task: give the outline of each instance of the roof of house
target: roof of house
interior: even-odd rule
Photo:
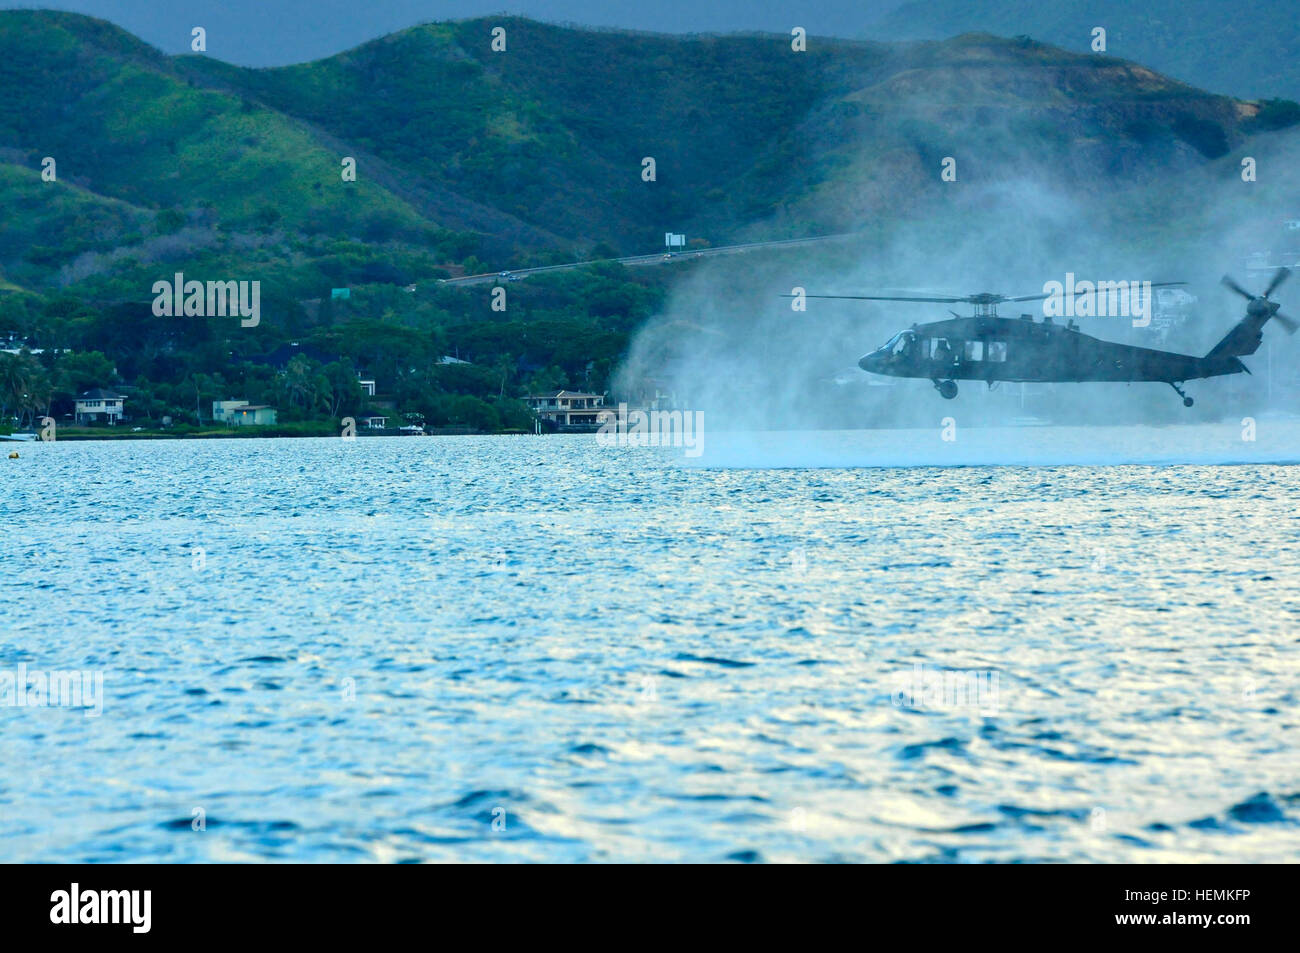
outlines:
[[[526,399],[557,399],[562,397],[567,398],[602,398],[604,394],[562,390],[557,391],[531,394],[526,395]]]
[[[113,391],[101,388],[95,388],[82,393],[76,400],[120,400],[125,399],[123,395]]]

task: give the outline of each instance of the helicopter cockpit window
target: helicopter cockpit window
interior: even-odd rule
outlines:
[[[991,362],[1005,362],[1007,358],[1007,343],[1004,341],[989,341],[987,344],[987,360]]]
[[[886,347],[892,355],[900,356],[911,349],[915,336],[910,332],[901,332],[893,337],[887,344]]]

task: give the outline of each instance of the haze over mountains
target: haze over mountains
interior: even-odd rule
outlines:
[[[168,53],[189,52],[191,28],[202,25],[208,32],[208,53],[225,61],[253,67],[281,66],[323,58],[420,23],[511,14],[551,23],[579,24],[587,27],[682,33],[788,32],[797,23],[816,35],[853,37],[882,12],[899,5],[903,0],[684,0],[509,0],[368,0],[364,4],[349,0],[173,0],[167,3],[144,3],[139,0],[43,0],[42,6],[108,19]],[[0,0],[0,9],[31,7],[31,0]]]
[[[868,35],[882,39],[942,39],[975,30],[1006,36],[1028,35],[1037,40],[1079,52],[1090,51],[1095,26],[1106,29],[1107,51],[1208,90],[1241,97],[1281,97],[1300,100],[1300,23],[1293,0],[1238,0],[1229,4],[1218,0],[1093,0],[1087,4],[1043,2],[1039,0],[908,0],[871,27]]]
[[[253,71],[201,56],[167,57],[106,22],[51,12],[0,13],[0,189],[11,220],[0,243],[0,264],[11,281],[32,286],[90,278],[96,264],[78,256],[145,249],[148,257],[210,248],[241,234],[265,246],[267,231],[419,246],[445,262],[474,255],[500,264],[538,251],[573,257],[601,245],[626,253],[654,250],[669,229],[711,241],[824,234],[915,213],[943,198],[938,166],[945,156],[957,156],[963,183],[1033,173],[1066,189],[1104,181],[1111,190],[1200,168],[1287,116],[1194,89],[1125,61],[981,35],[912,46],[814,39],[806,53],[793,53],[786,37],[691,38],[568,29],[521,20],[481,20],[416,27],[313,64]],[[45,155],[57,159],[61,188],[47,189],[36,172]],[[490,29],[505,23],[509,50],[492,52]],[[357,182],[341,181],[340,160],[358,158]],[[656,159],[657,181],[641,180],[644,157]]]
[[[133,0],[47,0],[47,5],[110,20],[170,54],[189,51],[191,29],[199,24],[208,30],[209,54],[223,61],[257,67],[279,66],[327,57],[421,22],[511,13],[548,22],[685,34],[702,32],[729,33],[758,31],[785,34],[797,24],[813,35],[877,40],[946,39],[973,30],[1008,37],[1022,35],[1078,52],[1090,52],[1092,27],[1106,27],[1110,52],[1211,91],[1235,96],[1300,98],[1295,50],[1300,48],[1300,29],[1291,0],[1094,0],[1088,3],[1050,3],[1033,0],[715,0],[706,4],[685,0],[657,0],[653,4],[599,0],[520,0],[504,5],[496,0],[375,0],[361,5],[349,0],[187,0],[166,4],[143,4]],[[27,0],[0,0],[0,9],[32,6]]]

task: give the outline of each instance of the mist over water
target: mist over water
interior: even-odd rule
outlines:
[[[793,311],[787,295],[802,287],[809,294],[961,295],[987,291],[1015,296],[1042,293],[1048,280],[1183,282],[1198,300],[1186,321],[1167,329],[1134,327],[1130,316],[1075,317],[1082,332],[1104,340],[1202,356],[1245,315],[1245,301],[1218,284],[1226,272],[1255,293],[1264,290],[1267,272],[1246,272],[1245,257],[1256,251],[1273,251],[1272,264],[1291,264],[1280,222],[1300,215],[1292,197],[1300,191],[1300,135],[1293,131],[1263,134],[1224,157],[1208,162],[1183,145],[1169,155],[1129,155],[1091,163],[1074,152],[1054,153],[1012,130],[955,124],[952,137],[958,181],[940,184],[937,160],[922,196],[900,195],[895,209],[885,205],[849,224],[858,237],[816,245],[707,259],[689,265],[662,313],[639,334],[615,384],[617,389],[653,379],[683,407],[703,410],[711,430],[937,427],[946,416],[967,427],[1001,426],[1030,417],[1064,426],[1130,424],[1150,427],[1291,415],[1299,398],[1296,370],[1299,343],[1270,322],[1259,351],[1242,359],[1252,373],[1187,382],[1197,405],[1189,410],[1166,384],[1151,383],[987,385],[961,380],[956,400],[942,400],[929,382],[870,376],[856,366],[857,359],[909,326],[971,314],[970,305],[808,300],[806,312]],[[1044,318],[1042,302],[1000,304],[1000,316]],[[1278,290],[1284,313],[1300,314],[1300,279]],[[1042,440],[1036,429],[1009,437],[1007,460]],[[1242,182],[1241,158],[1248,154],[1257,161],[1258,181]],[[835,218],[835,209],[809,210],[810,220]]]
[[[1131,425],[1120,427],[978,427],[956,430],[951,441],[943,439],[942,428],[851,431],[762,431],[709,433],[705,452],[697,459],[684,459],[685,466],[743,468],[778,468],[1031,466],[1172,465],[1300,464],[1300,421],[1279,420],[1256,426],[1256,440],[1242,440],[1241,428],[1229,423],[1166,426]],[[1180,485],[1184,471],[1172,471],[1170,481]]]

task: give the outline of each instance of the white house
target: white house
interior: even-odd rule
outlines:
[[[526,396],[525,401],[533,410],[539,419],[550,422],[558,427],[595,427],[599,425],[599,413],[604,407],[604,395],[600,394],[561,390],[553,393],[531,394]]]
[[[110,425],[116,424],[123,415],[124,396],[113,391],[100,388],[96,388],[85,392],[74,400],[74,419],[76,423],[97,421],[103,418]]]

